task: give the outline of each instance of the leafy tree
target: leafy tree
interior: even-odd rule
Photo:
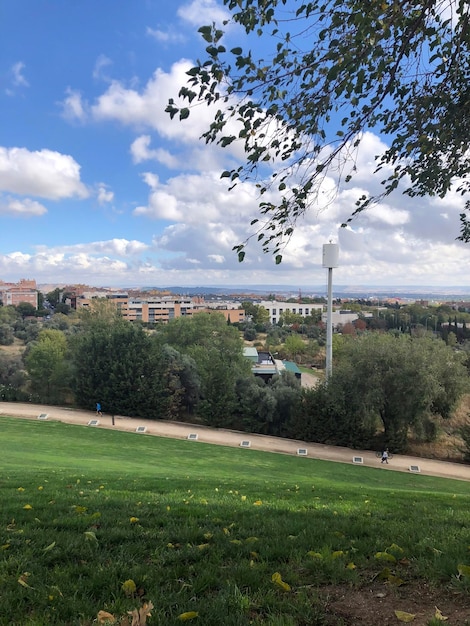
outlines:
[[[331,393],[337,397],[341,395],[347,399],[347,405],[354,416],[362,414],[367,418],[379,417],[383,425],[385,441],[393,450],[400,451],[406,448],[408,433],[410,426],[419,434],[433,432],[428,424],[435,413],[445,418],[449,417],[456,403],[468,384],[468,377],[460,356],[441,341],[426,337],[414,338],[407,335],[396,336],[372,333],[351,341],[346,341],[342,346],[341,356],[333,369]]]
[[[21,315],[23,319],[26,317],[35,316],[36,312],[36,308],[30,303],[26,302],[20,302],[16,307],[17,312]]]
[[[69,379],[68,370],[68,364],[66,360],[67,342],[64,334],[57,330],[44,330],[39,333],[37,341],[31,344],[25,359],[26,368],[29,374],[31,391],[41,402],[50,403],[60,403],[66,399]]]
[[[148,333],[138,324],[129,322],[117,316],[109,318],[101,309],[97,316],[86,316],[83,330],[70,338],[74,371],[73,384],[77,405],[90,409],[99,401],[105,413],[160,419],[174,419],[193,409],[199,399],[199,382],[194,363],[189,357],[162,343]]]
[[[286,0],[222,0],[232,13],[232,20],[244,29],[248,37],[246,51],[239,45],[228,51],[223,43],[223,30],[215,25],[198,29],[207,44],[206,55],[188,73],[188,83],[178,93],[189,103],[179,109],[171,98],[166,109],[171,117],[188,118],[192,107],[201,102],[214,106],[216,114],[202,138],[226,147],[237,141],[243,144],[247,163],[221,174],[234,186],[242,179],[256,179],[261,197],[258,235],[265,251],[272,250],[279,263],[281,246],[291,235],[297,219],[318,202],[320,188],[326,174],[344,172],[346,183],[355,175],[354,155],[365,131],[374,130],[386,136],[391,144],[377,159],[377,170],[383,170],[383,191],[376,196],[359,198],[355,214],[403,184],[408,196],[436,195],[443,197],[451,188],[463,193],[470,191],[468,79],[470,71],[470,32],[467,0],[394,1],[372,0],[312,0],[301,3],[290,3]],[[461,213],[461,239],[470,240],[470,227],[466,213]],[[264,48],[268,48],[262,58],[255,58],[256,44],[250,36],[263,37]],[[275,201],[264,200],[267,190],[278,194]],[[243,260],[245,242],[235,247]],[[267,168],[266,163],[273,164],[275,169]]]
[[[255,376],[251,376],[247,378],[239,379],[236,383],[236,402],[233,413],[234,415],[234,420],[231,426],[249,432],[254,432],[264,434],[272,434],[276,405],[276,401],[272,389],[261,379]]]
[[[55,308],[60,301],[61,303],[61,297],[62,293],[61,289],[57,287],[57,288],[46,294],[46,298],[50,305],[54,307]]]
[[[11,325],[6,323],[0,323],[0,345],[10,345],[14,343],[14,336],[13,329]]]
[[[306,344],[301,337],[297,334],[294,333],[287,336],[284,344],[282,348],[285,353],[287,358],[295,360],[306,351]]]
[[[27,394],[25,393],[26,373],[23,367],[21,356],[17,355],[12,355],[6,354],[0,351],[0,399],[3,401],[21,401],[27,399]]]
[[[16,309],[12,304],[7,306],[0,306],[0,323],[13,324],[19,315]]]
[[[247,326],[244,331],[243,335],[245,340],[248,341],[253,341],[255,340],[257,336],[257,332],[255,327],[253,326]]]
[[[194,360],[201,383],[201,397],[198,407],[198,414],[205,418],[210,425],[221,426],[226,424],[233,412],[236,404],[235,384],[238,379],[251,376],[250,362],[243,356],[243,343],[237,329],[226,324],[225,318],[221,315],[209,315],[201,313],[187,318],[176,318],[162,328],[159,334],[161,343],[166,343],[179,351],[188,355]]]

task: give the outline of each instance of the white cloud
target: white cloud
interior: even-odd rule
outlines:
[[[84,198],[88,196],[88,192],[85,186],[80,180],[80,166],[71,156],[45,149],[33,152],[23,148],[6,148],[0,147],[0,190],[12,193],[36,196],[54,200],[75,197]]]
[[[107,82],[110,80],[106,72],[106,68],[112,65],[112,61],[106,56],[102,54],[97,59],[93,71],[93,78],[96,80],[103,80]]]
[[[79,91],[73,90],[71,88],[67,88],[66,93],[66,98],[59,104],[62,109],[62,117],[68,121],[72,122],[77,121],[82,123],[86,121],[88,116],[87,111],[88,107],[87,103],[83,101],[82,96]]]
[[[148,27],[146,31],[148,35],[160,43],[167,44],[175,44],[182,43],[185,39],[183,35],[179,32],[174,31],[174,29],[163,30],[159,29],[153,29]]]
[[[36,201],[26,198],[21,199],[9,197],[2,199],[0,196],[0,215],[8,215],[16,217],[28,217],[44,215],[47,211],[46,207]]]
[[[179,17],[193,26],[198,26],[215,23],[221,25],[223,21],[230,19],[231,13],[221,6],[214,0],[192,0],[192,1],[178,8],[177,13]]]
[[[112,202],[114,199],[114,193],[110,190],[108,189],[106,185],[102,184],[98,187],[97,195],[97,199],[99,204],[102,205]]]
[[[222,255],[216,254],[209,254],[208,257],[209,261],[219,264],[220,264],[224,263],[225,259],[226,258]]]
[[[80,255],[85,253],[89,256],[101,255],[125,257],[137,256],[149,249],[149,245],[140,241],[115,238],[110,240],[105,241],[89,242],[80,244],[56,246],[37,246],[38,253],[47,252],[53,256],[57,255],[61,256]]]
[[[149,160],[154,160],[170,168],[175,168],[179,165],[179,161],[166,150],[161,148],[154,149],[150,149],[151,139],[150,135],[140,135],[131,145],[130,150],[133,162],[137,164]]]
[[[18,62],[13,65],[11,69],[13,85],[17,87],[22,86],[26,87],[30,85],[24,76],[23,71],[26,65],[22,62]]]

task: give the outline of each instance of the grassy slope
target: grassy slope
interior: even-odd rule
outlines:
[[[121,616],[145,600],[152,600],[156,607],[149,625],[178,623],[178,615],[194,609],[203,625],[258,624],[325,624],[325,611],[315,592],[319,586],[345,583],[358,587],[373,579],[385,584],[426,582],[468,593],[467,576],[457,577],[459,564],[470,564],[467,522],[470,499],[468,483],[309,459],[55,423],[0,418],[0,494],[2,505],[0,516],[0,625],[90,624],[100,608]],[[277,571],[292,588],[288,592],[270,579]],[[126,595],[121,584],[130,578],[136,582],[137,592]]]

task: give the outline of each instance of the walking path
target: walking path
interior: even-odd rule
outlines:
[[[47,419],[73,424],[87,425],[92,420],[98,420],[97,428],[117,429],[134,433],[139,426],[145,428],[145,434],[187,440],[189,435],[194,435],[197,440],[206,443],[238,447],[244,442],[248,442],[250,448],[258,450],[297,455],[299,450],[303,451],[308,457],[345,463],[353,463],[355,459],[361,459],[364,466],[379,467],[386,471],[418,472],[427,475],[470,481],[470,466],[461,464],[400,455],[395,455],[388,465],[382,464],[373,451],[357,450],[314,443],[310,443],[256,434],[251,434],[223,429],[215,429],[183,423],[149,420],[119,416],[113,418],[109,415],[97,416],[94,411],[89,411],[50,406],[21,403],[0,403],[0,415],[32,419],[37,419],[39,415],[47,415]]]

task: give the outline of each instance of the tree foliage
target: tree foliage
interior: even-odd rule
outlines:
[[[236,402],[236,381],[251,376],[250,364],[243,354],[243,343],[236,328],[227,324],[223,315],[202,313],[189,318],[177,318],[162,328],[159,334],[160,340],[192,358],[195,362],[201,385],[201,395],[197,412],[213,426],[222,426],[227,424],[234,410]]]
[[[228,50],[224,44],[224,31],[214,23],[198,29],[207,44],[205,57],[188,71],[188,82],[178,94],[187,101],[181,108],[171,98],[166,109],[172,118],[187,119],[193,107],[202,102],[214,107],[214,117],[202,138],[224,147],[241,141],[247,162],[221,174],[234,186],[243,179],[256,180],[260,194],[258,236],[265,251],[272,251],[280,262],[280,250],[293,231],[297,219],[318,202],[322,183],[327,172],[348,183],[355,174],[354,156],[365,131],[373,130],[384,136],[390,146],[376,158],[376,170],[383,172],[382,189],[377,195],[360,197],[353,215],[400,187],[407,196],[444,195],[452,188],[463,194],[470,190],[470,162],[468,155],[470,136],[470,12],[467,0],[351,0],[313,0],[300,3],[292,0],[222,0],[232,14],[231,21],[245,30],[250,48],[234,47]],[[469,240],[470,226],[463,212],[461,239]],[[263,57],[256,56],[256,37],[263,37]],[[235,247],[243,261],[245,241]],[[266,191],[275,192],[275,200],[267,200]]]
[[[69,365],[66,359],[67,347],[67,341],[63,332],[59,330],[41,330],[37,340],[29,346],[25,359],[26,368],[29,374],[31,391],[41,402],[57,404],[66,400],[69,380]]]
[[[434,414],[447,419],[468,384],[468,377],[459,355],[439,340],[424,337],[416,338],[409,336],[371,333],[344,343],[340,359],[333,369],[334,388],[338,395],[344,389],[343,395],[347,393],[347,402],[351,409],[366,416],[378,416],[383,426],[385,441],[392,449],[398,451],[406,448],[409,429],[413,428],[416,434],[426,437],[434,430],[428,425]]]

